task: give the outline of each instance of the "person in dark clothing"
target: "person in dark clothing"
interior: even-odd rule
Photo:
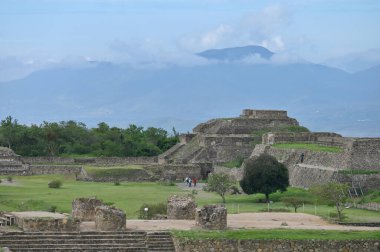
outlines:
[[[300,158],[300,163],[303,163],[304,159],[304,153],[301,153]]]
[[[195,177],[193,180],[193,184],[195,188],[196,186],[197,181]]]

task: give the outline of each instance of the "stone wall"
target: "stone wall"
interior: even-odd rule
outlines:
[[[95,219],[95,211],[96,207],[103,205],[103,204],[102,200],[97,199],[93,198],[76,198],[72,203],[72,215],[73,217],[78,219],[81,221],[94,221]]]
[[[187,220],[185,219],[194,220],[195,218],[196,204],[193,196],[191,195],[173,195],[168,198],[167,207],[167,219]]]
[[[249,252],[253,251],[268,252],[295,252],[302,251],[325,252],[329,251],[362,252],[376,252],[380,251],[380,244],[379,240],[345,240],[341,241],[327,240],[239,240],[217,239],[198,240],[183,238],[173,238],[177,252],[191,252],[195,251],[200,252],[207,252],[211,251],[216,252]]]
[[[82,170],[82,166],[66,165],[30,165],[29,168],[29,175],[34,175],[53,174],[81,174]]]
[[[262,136],[262,143],[265,144],[290,143],[288,142],[299,142],[312,143],[324,145],[333,146],[346,147],[346,140],[340,135],[335,133],[325,132],[303,132],[299,133],[283,132],[274,133],[270,132],[272,133],[267,133]]]
[[[148,164],[157,163],[159,157],[104,157],[82,158],[60,157],[48,157],[50,156],[43,157],[21,157],[20,160],[25,163],[32,164],[91,164],[97,166],[115,166],[119,165],[140,164]]]
[[[197,226],[203,229],[212,230],[223,230],[227,229],[227,210],[224,206],[216,205],[207,205],[199,209],[198,207],[196,210],[195,218],[196,226]]]
[[[282,119],[287,118],[287,111],[279,110],[258,110],[248,109],[244,109],[240,117],[248,118],[263,119]]]
[[[380,138],[360,138],[354,140],[352,144],[350,152],[351,152],[351,158],[350,160],[352,169],[371,170],[380,170]]]
[[[126,226],[126,215],[122,210],[112,207],[103,205],[103,206],[96,207],[95,212],[95,226],[96,230],[101,231],[114,231],[125,230]]]
[[[206,164],[170,164],[152,165],[148,165],[143,167],[148,171],[154,175],[154,181],[161,180],[170,180],[174,181],[178,180],[183,181],[186,177],[190,177],[200,179],[204,178],[208,173],[208,171],[212,172],[212,168],[211,164],[204,163]]]
[[[23,218],[16,218],[16,225],[20,228],[27,232],[78,232],[80,228],[80,222],[73,218],[67,217],[69,218],[63,218],[37,217],[33,217],[29,218],[25,217]]]

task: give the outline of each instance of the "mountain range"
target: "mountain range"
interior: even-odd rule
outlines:
[[[58,67],[35,72],[24,78],[0,83],[0,118],[11,115],[22,123],[33,123],[38,124],[44,121],[74,120],[83,122],[91,127],[103,121],[113,126],[125,127],[131,124],[160,127],[170,130],[173,126],[180,132],[189,131],[199,123],[212,118],[238,116],[242,109],[248,108],[288,110],[289,116],[296,118],[303,125],[314,131],[332,131],[348,136],[380,136],[380,65],[364,71],[352,74],[339,69],[308,62],[280,64],[271,62],[274,53],[261,46],[242,47],[210,50],[197,54],[211,62],[208,64],[189,66],[170,65],[162,67],[133,67],[129,65],[95,62],[89,63],[84,67]],[[263,63],[245,63],[244,59],[253,55],[263,58]]]

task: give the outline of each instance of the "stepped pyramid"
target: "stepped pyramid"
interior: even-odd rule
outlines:
[[[195,163],[209,163],[218,164],[234,160],[238,158],[248,158],[252,152],[256,143],[261,143],[261,135],[265,132],[288,126],[299,126],[297,119],[289,118],[286,111],[276,110],[257,110],[245,109],[239,117],[214,119],[208,121],[200,124],[193,129],[193,133],[181,135],[179,143],[164,153],[159,156],[159,163],[163,164],[168,163],[182,164]]]

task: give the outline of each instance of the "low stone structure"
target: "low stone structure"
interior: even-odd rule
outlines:
[[[0,174],[3,175],[26,175],[28,172],[28,166],[23,164],[20,160],[20,156],[15,154],[14,151],[8,148],[0,146]]]
[[[175,238],[174,241],[176,251],[181,252],[191,252],[195,251],[200,252],[207,252],[211,251],[216,252],[248,252],[252,251],[273,252],[283,252],[312,251],[316,252],[335,251],[355,252],[359,251],[364,252],[378,252],[380,249],[380,242],[377,240],[240,240],[218,239],[212,239],[202,240],[183,238]]]
[[[218,205],[207,205],[202,208],[197,208],[196,210],[196,214],[195,218],[196,222],[196,226],[200,227],[204,229],[215,230],[223,230],[227,228],[227,210],[224,206]]]
[[[56,213],[34,211],[30,212],[12,212],[11,214],[15,216],[15,224],[25,232],[78,232],[80,228],[80,222],[79,220],[67,215]]]
[[[96,207],[104,205],[103,204],[102,200],[94,198],[76,198],[72,203],[72,217],[77,218],[81,221],[94,221],[95,219],[95,211]]]
[[[193,196],[191,195],[183,196],[173,195],[169,197],[167,207],[167,218],[170,219],[176,219],[181,220],[185,219],[194,220],[195,218],[196,204]]]
[[[96,207],[95,212],[95,226],[96,230],[101,231],[112,231],[125,230],[126,226],[126,215],[122,210],[112,207],[103,205],[101,206]]]

